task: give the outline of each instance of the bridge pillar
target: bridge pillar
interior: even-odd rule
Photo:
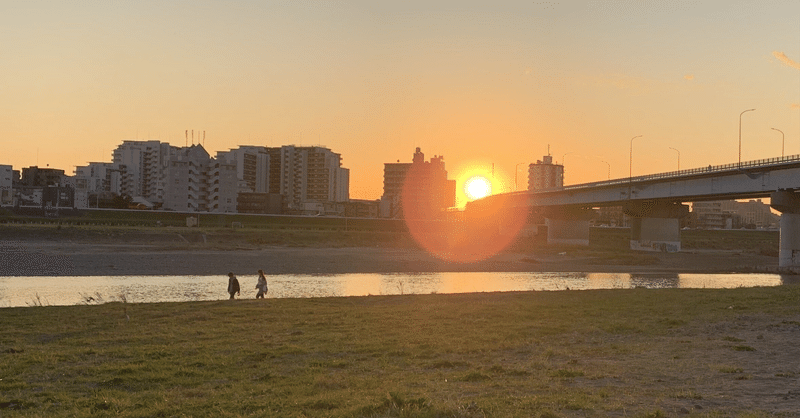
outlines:
[[[652,200],[646,201],[629,202],[624,206],[624,211],[631,219],[631,235],[630,246],[631,250],[670,252],[677,252],[681,251],[680,228],[680,219],[688,214],[688,206],[668,201]]]
[[[547,226],[547,245],[559,244],[589,246],[589,221],[594,216],[594,211],[589,209],[565,209],[557,212],[553,211],[545,215],[545,223]]]
[[[800,196],[794,192],[789,190],[781,190],[771,194],[771,207],[781,212],[780,229],[779,264],[779,268],[793,268],[800,267]]]

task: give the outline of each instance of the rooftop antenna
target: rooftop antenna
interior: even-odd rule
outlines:
[[[192,130],[192,143],[194,146],[194,130]]]
[[[547,154],[549,157],[550,153],[550,144],[548,144],[547,149]]]
[[[188,147],[188,130],[185,130],[185,147]]]

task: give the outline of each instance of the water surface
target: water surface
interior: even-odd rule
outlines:
[[[594,289],[655,288],[724,288],[766,286],[776,286],[800,282],[798,276],[771,274],[638,274],[616,273],[484,273],[448,273],[301,275],[268,275],[269,289],[268,298],[344,297],[349,296],[524,291],[545,291]],[[133,303],[220,300],[227,298],[227,276],[94,276],[72,277],[0,277],[0,307],[11,307],[45,305],[71,305],[124,300]],[[242,290],[241,298],[255,298],[257,275],[238,276]]]

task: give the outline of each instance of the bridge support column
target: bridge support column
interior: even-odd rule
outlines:
[[[589,221],[593,217],[594,211],[587,209],[566,209],[556,213],[554,212],[545,215],[545,223],[547,226],[547,245],[559,244],[589,246]]]
[[[780,229],[779,267],[788,269],[800,267],[800,196],[794,192],[789,190],[782,190],[771,194],[771,207],[781,212]]]
[[[680,228],[680,219],[688,214],[688,206],[667,201],[643,201],[639,202],[631,202],[625,205],[624,211],[631,219],[631,235],[630,246],[631,250],[669,252],[677,252],[681,251]]]

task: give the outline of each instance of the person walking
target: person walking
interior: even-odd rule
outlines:
[[[263,270],[259,269],[258,271],[259,277],[255,288],[259,290],[256,295],[256,299],[261,298],[263,299],[268,291],[268,287],[266,278],[264,274]]]
[[[230,295],[230,299],[235,299],[234,295],[237,294],[241,295],[240,294],[240,286],[238,280],[232,272],[227,273],[229,277],[228,288],[228,292]]]

